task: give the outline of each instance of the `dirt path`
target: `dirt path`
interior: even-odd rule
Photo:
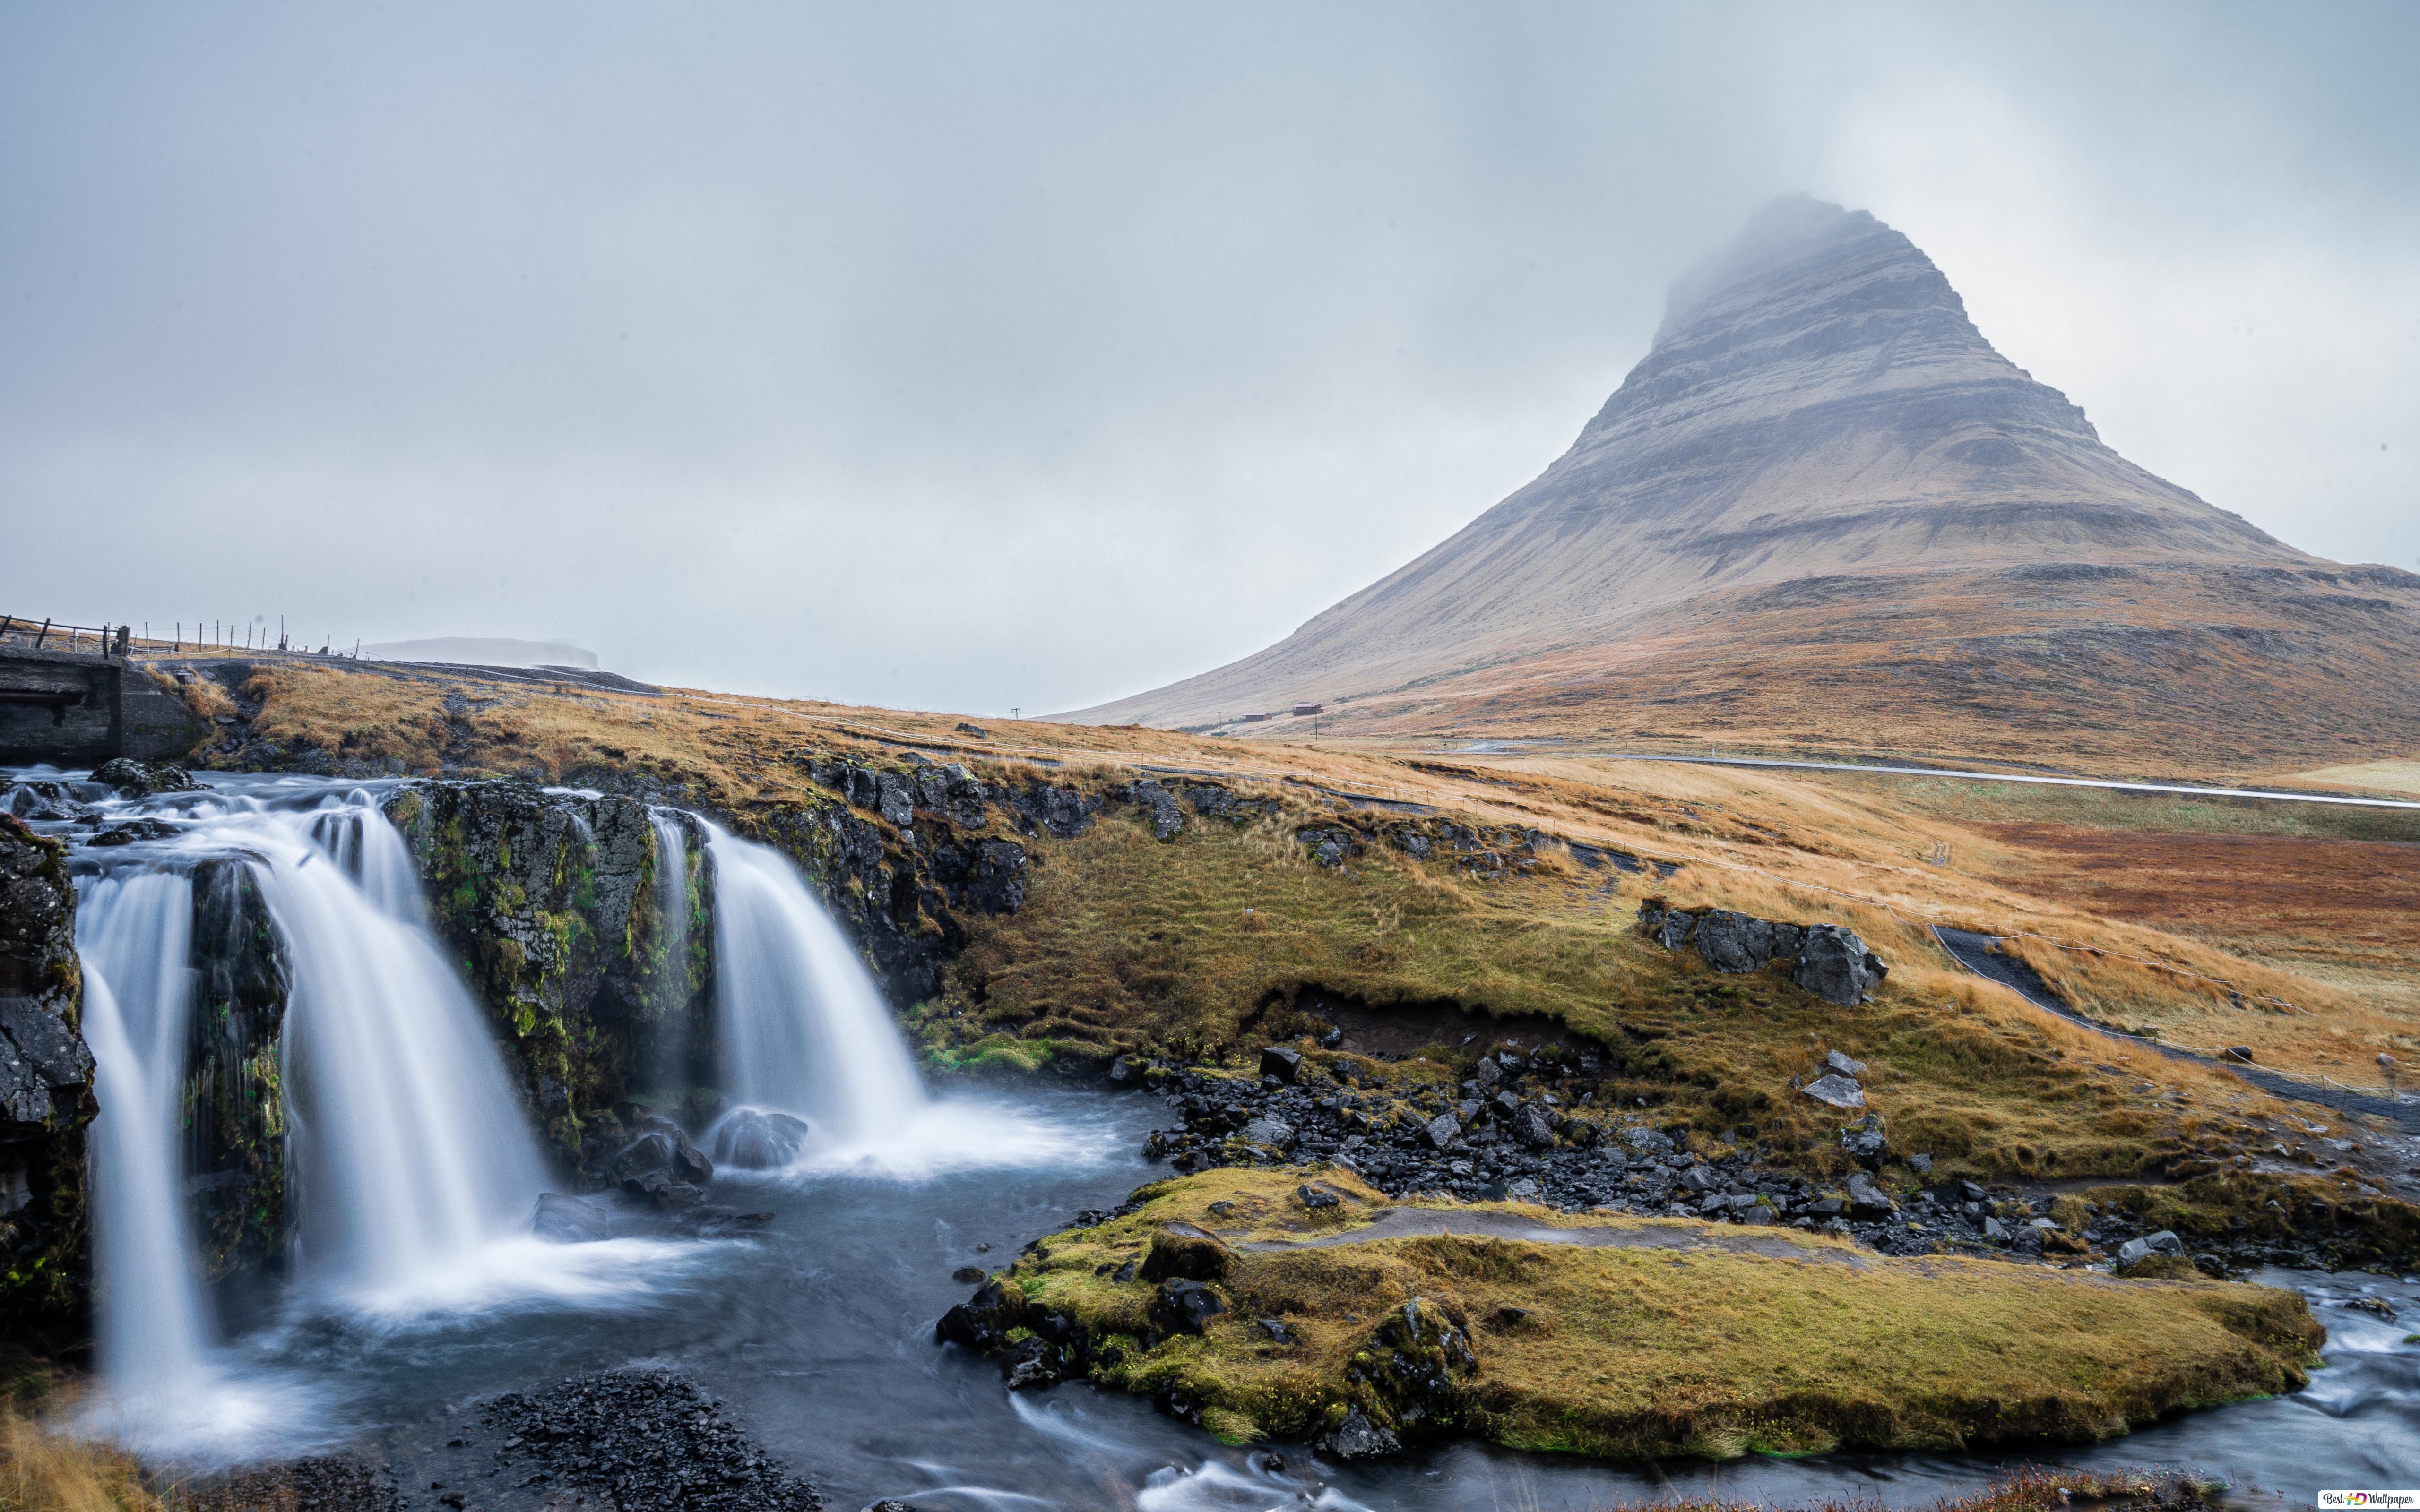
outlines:
[[[2308,1086],[2259,1067],[2215,1059],[2107,1028],[2073,1011],[2028,964],[1993,951],[1997,937],[1934,924],[1930,930],[1945,950],[1969,971],[2010,988],[2035,1006],[2108,1038],[2152,1050],[2166,1057],[2220,1067],[2255,1087],[2276,1097],[2323,1105],[2340,1113],[2359,1113],[2385,1119],[2406,1133],[2420,1134],[2420,1106],[2341,1089]]]

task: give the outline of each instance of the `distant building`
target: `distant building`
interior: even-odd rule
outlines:
[[[1272,716],[1266,712],[1249,712],[1241,716],[1244,722],[1257,722],[1268,720]]]
[[[1324,709],[1324,704],[1316,702],[1295,703],[1291,710],[1294,716],[1304,717],[1320,715]]]

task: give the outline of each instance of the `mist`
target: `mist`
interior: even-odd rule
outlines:
[[[2081,405],[2119,452],[2299,547],[2337,560],[2420,564],[2420,108],[2406,71],[2420,27],[2410,7],[1848,8],[914,6],[558,6],[8,8],[0,29],[0,612],[144,624],[284,616],[299,641],[497,636],[578,641],[620,673],[683,685],[980,714],[1073,708],[1196,672],[1258,648],[1454,531],[1553,460],[1648,347],[1669,283],[1772,194],[1799,191],[1875,211],[1935,258],[2000,349]]]

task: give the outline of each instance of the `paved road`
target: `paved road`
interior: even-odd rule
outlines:
[[[2277,790],[2239,789],[1901,765],[1879,765],[1784,759],[1573,751],[1566,754],[1592,759],[1928,777],[1997,782],[2092,788],[2138,793],[2288,801],[2389,810],[2420,810],[2420,800],[2376,798]]]
[[[1993,951],[1997,937],[1934,924],[1931,933],[1947,952],[1970,971],[2009,987],[2039,1008],[2110,1038],[2154,1050],[2164,1057],[2221,1067],[2245,1081],[2277,1097],[2320,1104],[2341,1113],[2361,1113],[2388,1119],[2405,1133],[2420,1134],[2420,1105],[2347,1090],[2309,1086],[2257,1066],[2202,1057],[2179,1048],[2110,1030],[2074,1011],[2027,963]]]

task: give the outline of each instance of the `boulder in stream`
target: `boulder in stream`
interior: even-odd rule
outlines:
[[[715,1132],[713,1159],[740,1169],[767,1169],[783,1166],[795,1159],[811,1129],[806,1121],[778,1111],[744,1108],[732,1114]]]
[[[93,772],[93,781],[115,788],[127,796],[146,796],[163,792],[197,791],[201,785],[186,770],[168,763],[147,763],[119,756],[102,764]]]
[[[711,1161],[694,1146],[686,1132],[667,1119],[650,1116],[639,1120],[637,1136],[609,1162],[609,1173],[625,1190],[642,1194],[644,1178],[659,1173],[671,1180],[692,1183],[710,1181],[714,1171]]]

